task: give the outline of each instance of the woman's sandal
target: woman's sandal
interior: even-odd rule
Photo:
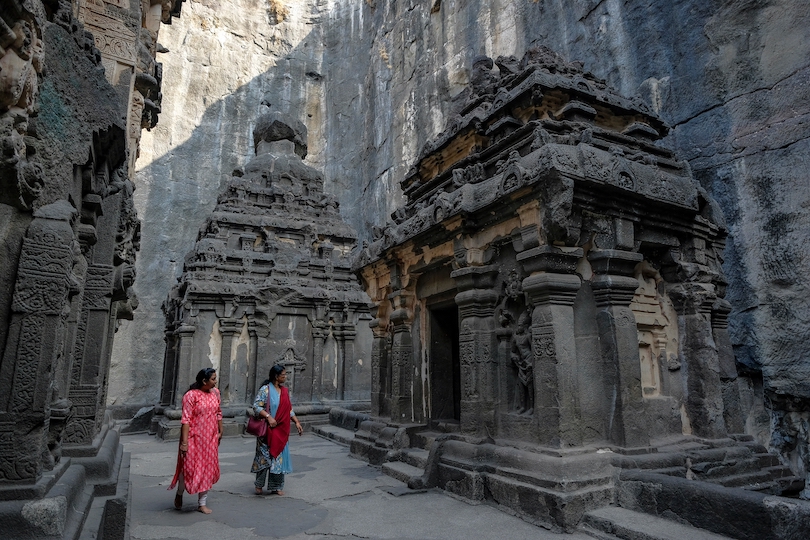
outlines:
[[[174,508],[178,510],[181,510],[183,505],[183,501],[182,494],[176,494],[174,501]]]
[[[212,510],[206,506],[198,506],[197,511],[202,513],[205,514],[211,514],[212,512]]]
[[[284,495],[284,492],[281,490],[274,490],[270,492],[272,496],[273,495],[277,495],[282,496]]]

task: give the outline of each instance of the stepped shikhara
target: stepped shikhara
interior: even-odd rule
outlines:
[[[718,495],[761,517],[745,527],[768,538],[778,513],[769,496],[796,493],[804,485],[745,435],[738,376],[725,322],[729,311],[721,265],[726,231],[721,211],[692,177],[689,166],[656,142],[669,128],[640,102],[623,98],[593,76],[545,48],[533,48],[522,57],[477,58],[469,90],[459,97],[457,111],[445,131],[428,144],[401,185],[408,199],[357,258],[356,268],[373,303],[372,415],[352,441],[352,451],[376,463],[412,473],[411,485],[434,485],[474,500],[488,499],[548,525],[571,531],[588,511],[621,500],[622,507],[682,518],[699,527],[730,533],[721,511],[703,507],[697,512],[688,501],[724,486],[743,486],[757,491]],[[421,447],[432,450],[424,473],[408,464]]]
[[[183,273],[165,304],[167,343],[161,397],[160,435],[174,437],[182,396],[200,368],[218,368],[224,414],[235,432],[244,420],[244,411],[273,364],[284,363],[290,375],[289,384],[297,414],[326,412],[331,405],[368,408],[370,380],[368,299],[351,270],[352,251],[356,245],[356,233],[341,220],[335,196],[324,193],[322,173],[305,164],[307,128],[278,111],[260,116],[253,134],[256,156],[241,170],[234,171],[211,216],[205,221],[193,250],[187,255]]]

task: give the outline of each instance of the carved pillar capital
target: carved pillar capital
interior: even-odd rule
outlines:
[[[218,320],[220,324],[219,329],[220,334],[224,337],[233,337],[241,333],[242,325],[240,320],[231,318],[222,318]]]
[[[471,266],[458,269],[451,272],[451,278],[453,278],[459,291],[466,291],[476,289],[493,289],[495,285],[495,281],[498,275],[499,269],[496,265],[486,265],[484,266]]]
[[[715,329],[728,329],[728,317],[732,309],[731,303],[723,298],[717,298],[712,306],[712,327]]]
[[[523,291],[527,294],[532,305],[549,304],[569,306],[573,306],[577,293],[581,286],[581,279],[577,275],[544,273],[533,275],[524,279],[522,283]]]
[[[404,290],[397,290],[388,295],[388,298],[391,303],[392,310],[389,316],[390,320],[394,325],[395,331],[401,331],[412,322],[413,314],[413,304],[415,300],[415,296],[412,292]]]
[[[714,304],[717,298],[715,290],[715,286],[709,283],[693,282],[678,283],[667,285],[667,293],[679,315],[686,315],[699,314],[707,316],[711,313]]]
[[[598,307],[611,306],[629,306],[639,285],[638,279],[634,277],[635,266],[643,260],[643,254],[618,250],[596,250],[588,253],[588,259],[595,275],[591,281],[591,286],[594,292],[595,299]]]
[[[573,274],[575,273],[578,260],[583,256],[583,250],[580,248],[562,248],[555,246],[545,245],[523,251],[517,254],[516,260],[523,266],[525,274],[533,274],[543,272],[563,274]]]

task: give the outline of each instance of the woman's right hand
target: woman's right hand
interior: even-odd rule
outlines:
[[[276,427],[277,423],[275,419],[271,416],[266,417],[267,420],[269,425],[271,428]]]

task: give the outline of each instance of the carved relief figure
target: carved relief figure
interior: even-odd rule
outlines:
[[[518,414],[533,414],[534,391],[533,376],[533,356],[531,344],[531,314],[527,311],[520,315],[512,340],[510,357],[517,370],[517,381],[515,405]]]

